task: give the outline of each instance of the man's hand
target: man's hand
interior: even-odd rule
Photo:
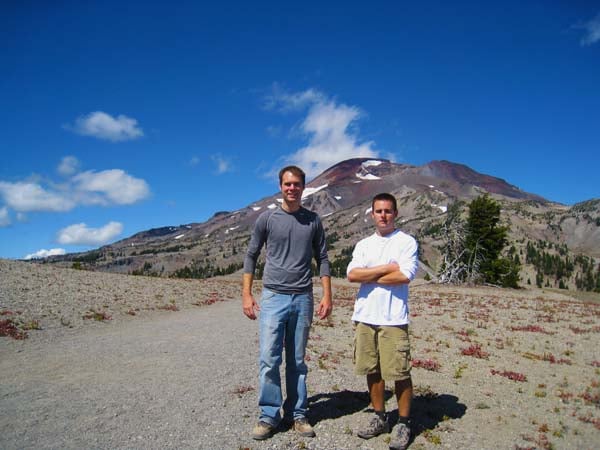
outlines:
[[[319,304],[317,308],[317,314],[320,319],[324,319],[330,315],[333,307],[332,302],[330,298],[326,298],[324,297]]]
[[[242,280],[242,302],[243,312],[249,319],[254,320],[257,318],[257,312],[261,309],[252,294],[253,274],[248,273],[244,273]]]
[[[260,309],[260,307],[252,294],[243,294],[242,303],[244,313],[249,319],[254,320],[257,318],[257,313]]]
[[[320,319],[324,319],[328,317],[331,313],[333,308],[332,296],[331,281],[331,277],[327,275],[328,276],[322,276],[321,280],[323,292],[323,297],[317,308],[316,313]]]

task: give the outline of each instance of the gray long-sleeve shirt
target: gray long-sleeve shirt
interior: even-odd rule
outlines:
[[[263,212],[258,218],[254,227],[246,256],[244,260],[244,273],[254,274],[258,257],[262,248],[266,243],[266,260],[263,278],[263,286],[272,291],[285,294],[303,292],[312,289],[311,259],[314,257],[319,267],[320,276],[330,276],[330,267],[327,253],[325,233],[320,219],[317,214],[302,207],[294,213],[289,213],[279,207],[275,209]]]

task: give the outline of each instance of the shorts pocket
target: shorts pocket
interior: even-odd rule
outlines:
[[[398,372],[403,373],[409,373],[411,368],[411,363],[412,359],[410,351],[410,342],[407,340],[402,340],[397,343],[395,354],[396,365]]]

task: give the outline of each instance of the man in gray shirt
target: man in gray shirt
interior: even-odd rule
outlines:
[[[320,319],[326,318],[332,311],[332,299],[329,263],[323,226],[317,214],[302,207],[301,200],[305,185],[305,173],[297,166],[286,166],[278,173],[283,200],[281,207],[263,212],[256,221],[244,262],[242,300],[243,312],[248,318],[255,320],[259,311],[259,335],[260,339],[259,362],[259,398],[260,418],[252,433],[253,439],[260,440],[270,438],[281,420],[280,410],[283,406],[284,418],[294,422],[294,430],[306,437],[315,437],[314,432],[306,417],[308,403],[306,383],[307,367],[304,360],[306,347],[313,314],[313,298],[311,260],[315,257],[322,282],[323,295],[316,312]],[[252,293],[252,287],[258,256],[266,244],[266,260],[263,277],[263,289],[259,306]],[[286,399],[284,404],[281,388],[280,368],[284,346],[286,361]]]

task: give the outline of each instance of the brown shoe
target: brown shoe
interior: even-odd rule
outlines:
[[[299,418],[294,421],[294,430],[304,437],[315,437],[316,435],[312,427],[306,418]]]
[[[273,435],[274,431],[274,427],[268,423],[263,421],[259,421],[259,422],[254,428],[252,434],[252,438],[256,440],[264,440],[269,438]]]

